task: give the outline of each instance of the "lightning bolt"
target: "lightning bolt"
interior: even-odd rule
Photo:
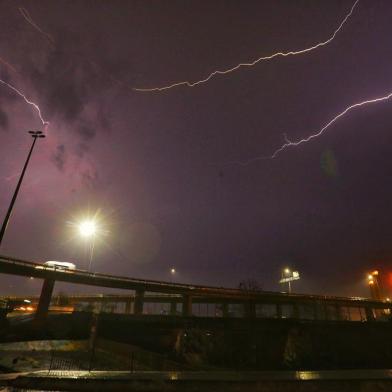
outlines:
[[[19,10],[24,19],[32,26],[43,35],[44,35],[49,42],[50,44],[54,45],[54,40],[52,36],[41,29],[40,26],[37,25],[32,18],[26,8],[22,7],[19,7]]]
[[[277,57],[283,57],[299,55],[307,53],[329,44],[336,36],[350,17],[359,1],[360,0],[356,0],[347,14],[339,25],[330,37],[326,40],[313,45],[313,46],[303,49],[294,51],[282,52],[277,52],[268,56],[260,57],[251,62],[247,63],[240,63],[234,67],[223,70],[216,70],[210,73],[206,78],[196,81],[192,82],[188,81],[177,82],[167,86],[151,88],[133,88],[134,91],[145,92],[158,92],[181,86],[194,87],[206,83],[211,79],[217,75],[225,75],[236,71],[243,67],[252,67],[259,63],[259,62],[271,60]]]
[[[27,98],[23,93],[13,86],[5,81],[0,79],[0,83],[4,85],[10,89],[22,98],[25,102],[33,107],[36,111],[40,120],[41,121],[45,131],[48,129],[49,123],[49,122],[44,119],[42,115],[41,111],[38,105],[32,101]]]
[[[14,66],[13,66],[2,58],[0,58],[0,63],[1,63],[7,67],[8,68],[12,70],[13,72],[18,73],[18,72]]]
[[[230,165],[235,164],[245,166],[260,160],[274,159],[277,155],[285,150],[290,147],[297,147],[319,137],[324,133],[337,121],[348,113],[352,111],[361,107],[381,102],[390,100],[392,97],[392,92],[384,96],[366,100],[353,104],[349,106],[341,112],[334,117],[320,129],[314,133],[307,137],[294,141],[289,140],[286,134],[284,134],[285,143],[275,151],[272,155],[268,156],[261,156],[250,159],[246,161],[232,161],[225,164]]]

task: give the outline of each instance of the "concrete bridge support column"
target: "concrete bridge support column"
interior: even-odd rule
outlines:
[[[192,316],[192,297],[189,295],[183,295],[183,299],[182,314],[184,317],[188,317]]]
[[[132,301],[133,300],[129,299],[125,302],[125,312],[126,314],[130,314],[132,309]]]
[[[293,318],[298,319],[300,318],[299,309],[298,304],[297,303],[293,303]]]
[[[373,309],[369,307],[366,307],[365,309],[366,317],[366,321],[374,321],[375,319]]]
[[[282,309],[281,304],[277,303],[279,304],[276,304],[276,317],[278,318],[282,318]]]
[[[139,290],[141,289],[137,290],[136,290],[135,294],[134,307],[134,313],[135,315],[139,315],[143,314],[144,293],[144,290]]]
[[[52,295],[55,282],[54,280],[46,279],[45,279],[42,287],[38,305],[37,308],[34,319],[36,320],[34,321],[40,322],[45,320],[47,316],[49,307],[51,300]]]
[[[170,304],[170,315],[176,315],[177,313],[177,302],[175,301],[171,301]]]
[[[245,317],[250,318],[255,318],[256,316],[256,307],[254,302],[249,302],[244,304],[244,311]]]
[[[224,317],[224,318],[229,316],[228,303],[223,303],[222,306],[222,317]]]
[[[336,320],[342,321],[340,320],[344,319],[342,317],[342,313],[341,308],[338,303],[337,305],[336,303],[335,307],[336,311]]]

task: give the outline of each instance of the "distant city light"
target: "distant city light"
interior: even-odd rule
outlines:
[[[175,268],[171,268],[170,272],[172,273],[170,274],[175,274],[176,272]]]

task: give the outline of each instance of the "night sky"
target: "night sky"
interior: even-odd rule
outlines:
[[[217,69],[222,69],[280,51],[298,50],[328,39],[353,5],[353,1],[146,1],[43,1],[20,2],[0,0],[0,78],[19,89],[40,106],[44,119],[50,122],[46,139],[38,141],[1,248],[1,254],[42,262],[49,260],[73,261],[81,269],[88,268],[89,244],[77,237],[75,224],[88,215],[96,215],[103,231],[94,244],[93,269],[100,272],[144,278],[236,287],[241,280],[253,278],[266,290],[279,290],[280,269],[286,265],[299,270],[303,279],[293,287],[299,292],[348,295],[368,295],[365,279],[367,271],[378,268],[386,275],[392,270],[392,99],[353,110],[330,127],[322,136],[300,146],[287,148],[275,158],[259,160],[243,165],[232,163],[270,155],[285,142],[284,133],[291,141],[311,135],[351,104],[392,93],[392,1],[360,0],[346,24],[330,44],[303,55],[276,58],[224,76],[216,76],[207,83],[191,88],[182,86],[161,92],[137,92],[134,88],[159,87],[185,80],[197,81]],[[31,142],[26,131],[43,129],[36,111],[5,85],[0,85],[0,217],[4,217]],[[0,294],[38,293],[41,282],[0,274]],[[67,290],[78,293],[88,289],[74,285]],[[170,267],[177,268],[176,278],[170,277]]]

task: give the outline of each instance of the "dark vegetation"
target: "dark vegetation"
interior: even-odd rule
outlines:
[[[362,368],[392,368],[392,322],[304,322],[296,320],[216,318],[189,318],[162,316],[138,316],[114,314],[101,314],[98,319],[98,337],[104,339],[132,345],[141,349],[163,355],[169,359],[197,369],[235,369],[239,370],[280,369],[339,369]],[[91,320],[91,312],[76,312],[72,314],[51,314],[45,324],[36,326],[31,319],[20,322],[14,322],[0,333],[1,341],[9,341],[43,339],[88,339],[90,334]]]

